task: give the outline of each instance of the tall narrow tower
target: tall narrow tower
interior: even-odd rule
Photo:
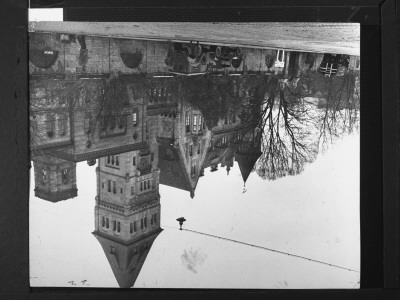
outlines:
[[[132,287],[135,282],[152,244],[162,230],[160,226],[160,206],[159,183],[158,154],[158,144],[154,143],[141,149],[117,155],[100,158],[97,169],[97,193],[95,211],[95,229],[93,233],[101,244],[120,287]]]

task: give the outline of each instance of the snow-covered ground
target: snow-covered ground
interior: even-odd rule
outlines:
[[[242,194],[243,182],[236,162],[228,176],[223,168],[216,172],[205,171],[205,176],[200,178],[193,200],[187,192],[160,185],[161,203],[161,227],[165,229],[155,240],[134,287],[200,288],[358,288],[360,273],[345,270],[309,261],[187,231],[179,231],[176,217],[185,216],[184,228],[299,255],[360,271],[359,183],[359,134],[354,134],[339,141],[312,164],[307,166],[302,174],[273,181],[262,180],[255,172],[251,174],[246,184],[246,192]],[[31,286],[119,287],[100,244],[91,233],[94,229],[94,211],[96,187],[95,167],[90,167],[84,162],[77,165],[78,197],[54,204],[31,196],[30,208],[30,248]],[[31,177],[31,195],[34,187],[33,177]]]

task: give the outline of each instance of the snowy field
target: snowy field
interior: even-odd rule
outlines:
[[[309,261],[187,231],[179,231],[176,217],[185,216],[184,228],[299,255],[359,271],[360,267],[359,187],[359,134],[345,137],[312,164],[307,166],[301,175],[270,181],[263,180],[255,173],[251,174],[246,184],[247,193],[242,193],[243,182],[236,162],[228,176],[223,168],[213,174],[207,169],[199,181],[194,199],[190,198],[187,192],[160,185],[161,203],[161,226],[164,230],[156,239],[148,255],[134,287],[163,288],[261,288],[266,289],[289,288],[359,288],[360,273],[341,269]],[[85,162],[77,164],[78,197],[54,204],[31,196],[30,207],[30,248],[31,286],[119,287],[101,245],[91,233],[94,229],[94,211],[96,188],[95,167],[90,167]],[[33,195],[34,182],[31,173],[31,195]]]

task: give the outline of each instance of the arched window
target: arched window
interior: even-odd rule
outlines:
[[[117,232],[120,233],[121,227],[121,225],[119,221],[117,223]]]
[[[108,180],[108,192],[111,192],[111,180]]]
[[[103,224],[100,226],[105,227],[105,218],[106,217],[102,216],[101,224]]]
[[[116,231],[116,220],[113,220],[113,231]]]
[[[106,227],[108,230],[109,226],[109,218],[106,218]]]
[[[116,194],[116,181],[113,181],[113,193]]]
[[[116,156],[116,166],[119,166],[119,156]]]
[[[115,163],[114,156],[112,156],[111,160],[111,164],[114,165]]]
[[[111,160],[110,156],[108,156],[107,159],[107,164],[110,164]]]

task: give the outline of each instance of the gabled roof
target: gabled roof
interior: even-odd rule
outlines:
[[[122,288],[129,288],[133,286],[139,274],[154,241],[163,229],[159,228],[156,230],[149,234],[134,240],[132,243],[128,244],[123,243],[110,236],[107,236],[96,231],[92,234],[97,238],[101,245],[108,260],[118,284]]]
[[[171,139],[165,138],[156,138],[159,143],[159,158],[158,165],[160,169],[160,183],[165,185],[187,191],[192,192],[191,184],[186,171],[183,160],[181,156],[179,149],[171,145]],[[168,159],[167,155],[168,151],[170,154]]]

